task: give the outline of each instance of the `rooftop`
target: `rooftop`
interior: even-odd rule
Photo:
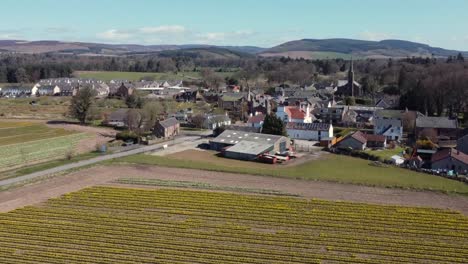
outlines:
[[[304,123],[288,122],[286,128],[289,129],[303,130],[318,131],[327,131],[329,130],[331,125],[328,123]]]
[[[436,162],[444,159],[450,157],[459,161],[463,163],[468,165],[468,155],[461,152],[457,150],[450,148],[446,149],[443,149],[439,151],[432,155],[431,161],[434,162]]]
[[[171,127],[177,125],[179,123],[177,119],[175,118],[169,118],[165,120],[159,122],[159,124],[165,128]]]
[[[447,117],[433,117],[421,116],[416,118],[416,127],[427,128],[457,128],[457,122],[456,120],[452,120]]]
[[[273,144],[277,141],[282,138],[282,136],[265,134],[257,133],[251,133],[242,131],[230,130],[226,130],[211,141],[217,143],[230,144],[234,145],[242,141],[248,141],[260,143]]]
[[[246,140],[242,141],[241,141],[233,146],[229,147],[226,151],[227,152],[240,152],[245,154],[258,155],[268,151],[272,148],[273,143],[265,143],[257,142]]]

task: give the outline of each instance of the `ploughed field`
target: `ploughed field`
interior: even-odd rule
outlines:
[[[335,202],[275,196],[245,195],[231,193],[167,189],[145,189],[102,187],[93,187],[54,199],[35,207],[31,206],[0,214],[0,263],[7,263],[237,263],[453,263],[465,263],[468,258],[468,218],[460,213],[437,209],[374,205],[344,202]]]
[[[82,139],[87,135],[83,133],[77,133],[65,130],[66,129],[48,128],[45,124],[32,122],[26,122],[2,121],[0,124],[0,171],[9,169],[20,166],[37,163],[43,161],[54,159],[64,158],[67,152],[73,151],[76,145]]]

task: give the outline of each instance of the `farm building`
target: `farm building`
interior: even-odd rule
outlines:
[[[210,149],[220,151],[224,150],[225,156],[231,158],[245,160],[254,160],[260,155],[266,153],[282,153],[289,150],[290,142],[287,137],[267,134],[253,133],[231,130],[226,130],[217,137],[210,141]]]
[[[319,141],[325,138],[333,138],[333,127],[331,124],[323,123],[301,123],[289,122],[286,126],[288,136],[294,139],[299,139]]]
[[[458,139],[457,144],[457,150],[458,150],[468,155],[468,135],[466,135]]]
[[[168,138],[173,137],[179,134],[180,128],[180,124],[178,120],[174,118],[168,118],[168,119],[161,121],[156,122],[153,132],[156,137],[163,138]]]
[[[455,172],[466,174],[468,170],[468,155],[454,149],[449,148],[447,149],[443,149],[439,151],[432,155],[431,164],[432,169],[445,170],[452,170]]]
[[[350,134],[349,134],[335,144],[335,147],[341,149],[364,150],[366,148],[367,144],[367,140],[364,133],[360,132],[361,131],[357,131]]]
[[[430,138],[432,142],[437,143],[440,141],[452,140],[456,139],[458,131],[458,127],[457,120],[453,120],[446,117],[433,117],[421,116],[416,118],[416,126],[415,133],[417,138],[421,138],[425,137]]]
[[[106,125],[122,128],[127,126],[128,114],[128,109],[118,109],[107,116],[105,120]]]

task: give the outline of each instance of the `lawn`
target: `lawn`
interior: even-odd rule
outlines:
[[[416,172],[409,170],[393,167],[378,167],[373,165],[368,161],[347,156],[330,154],[320,160],[316,160],[293,166],[270,165],[266,164],[233,160],[227,159],[213,155],[208,158],[202,153],[196,154],[179,154],[164,157],[141,154],[118,159],[114,160],[113,163],[125,163],[144,164],[215,171],[292,178],[310,180],[317,180],[373,186],[438,191],[450,193],[456,193],[468,195],[468,185],[464,183],[435,176]]]
[[[112,263],[116,264],[149,263],[261,264],[316,263],[466,263],[467,256],[468,218],[458,212],[437,209],[374,205],[287,197],[170,189],[157,190],[129,188],[93,187],[52,199],[38,206],[30,206],[0,214],[0,262],[12,264],[21,263]]]
[[[81,78],[92,78],[107,81],[114,79],[123,79],[132,81],[136,81],[140,80],[145,77],[150,77],[156,80],[186,80],[188,81],[201,78],[200,72],[183,72],[175,73],[169,72],[165,73],[153,72],[128,72],[106,71],[75,71],[74,75]],[[217,72],[215,73],[224,78],[225,77],[230,76],[236,72]]]
[[[23,143],[33,141],[58,137],[74,134],[74,132],[67,130],[63,129],[51,128],[42,123],[26,122],[4,122],[0,121],[0,146],[10,145],[19,143]]]
[[[392,156],[397,155],[401,156],[401,155],[405,150],[405,149],[401,147],[397,147],[393,149],[376,150],[366,149],[364,152],[368,153],[383,159],[390,159]]]

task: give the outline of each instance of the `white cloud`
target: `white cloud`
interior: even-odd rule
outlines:
[[[395,37],[391,34],[382,32],[372,32],[367,30],[360,33],[359,36],[361,39],[373,41],[380,41],[382,40],[394,38]]]
[[[151,27],[143,27],[138,30],[142,33],[155,34],[174,34],[183,33],[187,31],[185,27],[178,25],[161,25],[163,26]]]
[[[97,36],[98,38],[111,41],[121,41],[126,40],[132,37],[132,33],[131,35],[128,31],[123,31],[115,29],[111,29],[104,32],[98,33]]]
[[[239,42],[240,38],[244,41],[246,40],[244,39],[252,36],[255,35],[255,32],[250,30],[237,30],[239,31],[223,32],[213,32],[203,33],[197,34],[198,40],[199,41],[203,43],[215,44],[218,42],[224,42],[225,45],[226,43],[227,42]]]

